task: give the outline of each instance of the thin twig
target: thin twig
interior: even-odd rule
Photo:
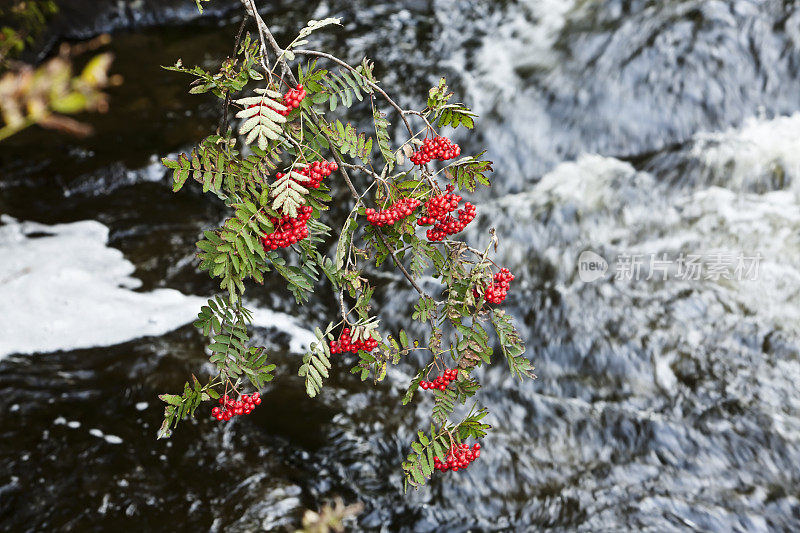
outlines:
[[[432,124],[428,121],[427,117],[422,113],[418,111],[414,110],[404,110],[403,113],[418,116],[425,122],[429,130],[436,134],[436,131]]]
[[[382,88],[373,82],[365,78],[364,79],[367,84],[384,97],[384,98],[400,115],[410,135],[413,137],[415,136],[409,122],[406,118],[406,111],[401,108]],[[355,68],[343,61],[330,54],[313,50],[296,49],[292,51],[296,54],[316,56],[324,58],[334,62],[347,69],[360,75]]]
[[[227,132],[228,126],[228,110],[231,103],[230,90],[226,88],[225,94],[225,98],[223,110],[223,115],[221,127],[219,133],[224,136]],[[234,60],[237,56],[242,34],[248,19],[248,14],[245,13],[237,33],[234,45],[232,56]]]
[[[422,296],[429,296],[419,286],[397,257],[393,249],[390,247],[380,229],[376,228],[375,234],[377,235],[383,245],[389,252],[395,264],[401,271],[416,291]],[[339,171],[346,183],[357,203],[362,201],[348,174],[344,164],[334,149],[332,151],[333,156],[339,167]],[[334,145],[324,130],[320,129],[320,131],[326,139],[330,145]]]
[[[375,181],[372,183],[379,183],[383,186],[386,191],[387,197],[390,195],[391,191],[390,187],[386,179],[382,177],[372,170],[367,168],[362,165],[355,165],[343,163],[345,167],[354,170],[358,170],[364,172],[374,178]],[[366,196],[366,193],[369,189],[361,196]]]
[[[348,318],[349,313],[346,308],[344,300],[344,290],[342,287],[339,292],[339,298],[340,308],[342,315],[343,320],[346,325],[351,325]]]
[[[254,0],[240,0],[247,13],[254,18],[260,38],[262,59],[261,59],[262,67],[270,78],[271,82],[272,72],[267,62],[267,57],[266,40],[264,30],[269,31],[265,23],[259,14],[255,5]]]
[[[372,170],[362,165],[356,165],[345,163],[344,162],[344,166],[353,170],[359,170],[367,174],[372,176],[375,180],[383,180],[380,175],[376,173]]]
[[[255,20],[259,33],[262,48],[262,52],[266,57],[266,44],[269,43],[281,64],[282,72],[282,76],[289,76],[295,86],[297,82],[288,65],[281,49],[265,22],[258,12],[253,0],[240,0],[246,9]],[[271,77],[271,70],[268,71]]]

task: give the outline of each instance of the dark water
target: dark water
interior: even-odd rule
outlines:
[[[800,123],[800,1],[553,1],[521,2],[305,2],[271,6],[270,22],[288,35],[292,23],[314,16],[343,15],[346,26],[322,43],[355,61],[365,53],[379,59],[379,76],[405,103],[417,100],[442,71],[463,98],[481,112],[476,138],[458,138],[467,154],[487,145],[496,165],[496,187],[479,201],[481,216],[466,234],[481,243],[492,225],[503,239],[500,260],[517,275],[508,307],[520,320],[539,379],[520,386],[500,367],[484,371],[480,401],[489,407],[495,431],[485,440],[482,458],[466,472],[435,478],[429,488],[403,496],[399,465],[413,430],[427,421],[429,403],[399,409],[399,397],[414,365],[404,363],[377,389],[352,377],[345,357],[320,397],[308,400],[296,372],[300,358],[281,329],[258,329],[255,338],[274,354],[278,376],[263,392],[265,402],[253,415],[223,426],[203,418],[181,426],[170,441],[154,441],[161,414],[156,394],[179,388],[189,373],[203,367],[202,339],[190,326],[108,347],[5,357],[0,364],[0,528],[7,530],[106,529],[250,531],[293,529],[304,511],[337,496],[367,505],[352,528],[385,530],[788,531],[800,529],[800,313],[796,310],[800,277]],[[114,90],[110,114],[88,118],[98,133],[85,141],[31,130],[0,145],[0,211],[18,219],[53,224],[92,219],[109,227],[109,244],[133,263],[143,292],[166,287],[197,295],[212,295],[215,286],[196,271],[191,258],[198,233],[224,216],[221,206],[191,190],[174,196],[156,158],[183,150],[213,129],[219,118],[215,101],[185,95],[186,79],[156,67],[176,60],[210,64],[228,52],[236,20],[117,32],[112,47],[126,84]],[[589,248],[610,261],[619,253],[761,253],[763,260],[758,280],[579,281],[577,255]],[[337,311],[324,295],[298,310],[278,282],[254,290],[254,305],[292,313],[310,326],[328,321]],[[398,278],[381,276],[380,314],[387,330],[406,325],[413,296]]]

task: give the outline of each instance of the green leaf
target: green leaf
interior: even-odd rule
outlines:
[[[169,394],[162,394],[158,396],[161,400],[171,405],[177,406],[181,404],[182,402],[181,396]]]

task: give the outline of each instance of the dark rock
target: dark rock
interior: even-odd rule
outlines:
[[[204,5],[204,13],[200,14],[194,1],[190,0],[57,0],[59,11],[49,22],[47,30],[32,51],[33,58],[40,59],[52,49],[53,45],[63,40],[86,40],[103,33],[107,33],[122,29],[138,29],[154,26],[189,22],[201,18],[211,19],[224,17],[233,13],[240,5],[239,0],[214,0]]]

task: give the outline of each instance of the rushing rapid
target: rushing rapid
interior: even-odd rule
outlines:
[[[404,103],[419,102],[442,72],[461,99],[479,112],[475,136],[455,136],[465,155],[486,147],[495,167],[494,188],[479,198],[477,216],[464,235],[483,246],[493,226],[501,240],[498,261],[516,276],[505,305],[520,321],[538,380],[520,385],[499,369],[483,370],[479,401],[490,408],[493,429],[468,471],[436,476],[429,488],[403,495],[400,465],[414,431],[429,419],[429,399],[401,409],[398,402],[417,362],[402,362],[377,388],[350,375],[351,355],[342,355],[320,397],[308,399],[296,373],[312,327],[335,315],[335,303],[321,292],[301,309],[275,279],[255,291],[256,340],[273,354],[277,377],[261,391],[262,405],[248,416],[221,426],[209,416],[183,424],[169,441],[154,440],[162,412],[156,394],[177,388],[204,360],[202,337],[190,325],[199,302],[214,293],[215,285],[195,269],[194,243],[202,230],[224,217],[223,207],[187,187],[176,196],[158,159],[185,150],[215,127],[219,109],[213,100],[184,94],[188,80],[157,66],[175,62],[212,64],[228,53],[238,20],[223,8],[185,26],[170,26],[186,12],[171,1],[146,13],[135,6],[116,19],[111,5],[69,36],[78,37],[123,25],[112,45],[125,84],[113,90],[110,114],[91,118],[98,135],[84,140],[30,130],[0,144],[0,419],[0,528],[9,530],[110,529],[245,531],[294,529],[304,511],[337,497],[366,504],[353,529],[404,530],[526,530],[785,531],[800,529],[800,71],[800,2],[732,0],[463,1],[349,2],[296,2],[270,7],[269,20],[282,39],[308,17],[343,16],[345,27],[322,38],[322,45],[358,62],[365,53],[376,60],[378,77]],[[406,327],[414,297],[401,278],[375,273],[383,329]],[[590,282],[582,268],[586,256],[602,267]],[[690,257],[698,275],[686,275]]]

